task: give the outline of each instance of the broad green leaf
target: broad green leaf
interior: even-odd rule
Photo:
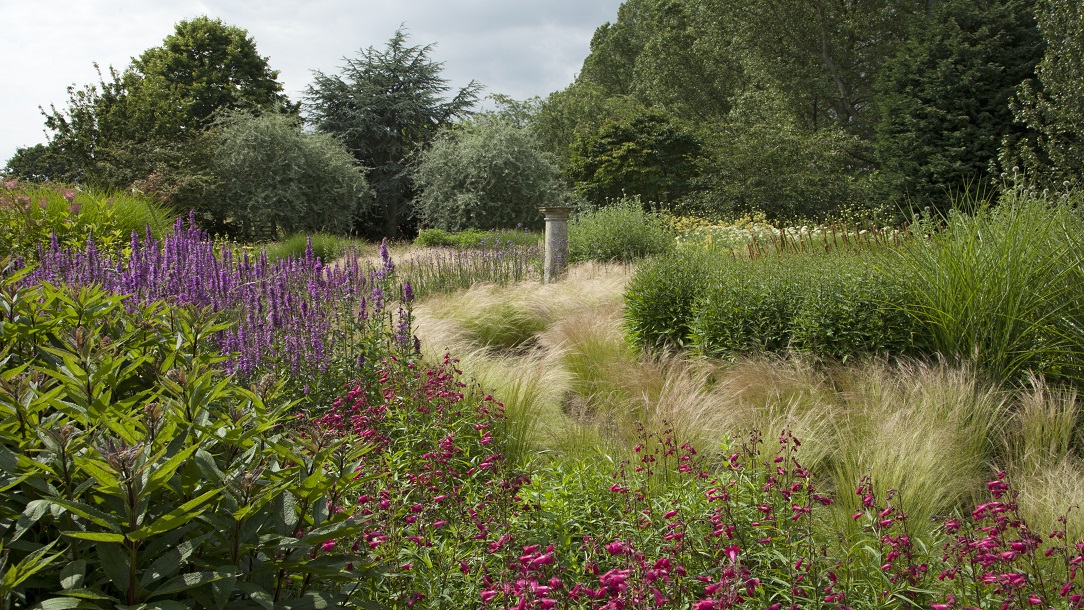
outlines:
[[[206,571],[183,574],[168,581],[152,593],[152,596],[169,595],[206,584],[229,577],[234,574],[232,572],[216,571]]]
[[[61,579],[61,585],[64,590],[73,590],[81,588],[84,582],[87,563],[85,560],[76,560],[69,563],[62,569],[60,577]]]
[[[15,530],[12,536],[11,540],[17,540],[34,524],[49,511],[51,502],[44,500],[34,500],[28,503],[22,514],[17,521]]]
[[[17,564],[7,569],[3,576],[1,588],[6,592],[12,591],[20,584],[54,561],[62,557],[62,552],[47,556],[47,555],[57,543],[57,539],[48,544],[32,552]]]
[[[237,589],[248,595],[250,599],[258,604],[267,610],[274,610],[275,606],[274,600],[272,595],[260,586],[250,582],[241,581],[236,584]]]
[[[145,571],[141,581],[141,586],[145,587],[158,580],[179,571],[184,562],[191,556],[198,546],[194,541],[186,540],[153,561],[149,569]],[[207,537],[200,537],[200,542]]]
[[[81,502],[53,498],[52,503],[62,507],[76,515],[85,518],[98,525],[118,533],[122,531],[121,525],[112,516],[97,509]]]

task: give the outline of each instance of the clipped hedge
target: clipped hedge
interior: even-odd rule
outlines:
[[[707,356],[726,357],[753,353],[799,351],[832,358],[845,358],[862,353],[910,353],[916,348],[916,323],[903,307],[906,298],[905,287],[890,271],[895,260],[888,254],[870,252],[765,256],[755,258],[684,251],[644,263],[631,281],[626,294],[626,330],[629,341],[638,348],[685,347]]]
[[[705,287],[712,283],[710,276],[718,272],[727,262],[728,257],[714,253],[690,250],[678,250],[666,256],[646,260],[640,264],[625,293],[625,328],[627,341],[637,349],[649,349],[688,346],[690,329],[694,303]]]

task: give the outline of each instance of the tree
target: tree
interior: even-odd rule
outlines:
[[[597,207],[626,196],[638,196],[647,204],[660,204],[669,208],[691,191],[702,144],[693,133],[667,115],[646,108],[632,113],[614,118],[593,133],[583,132],[573,146],[569,172],[580,195]]]
[[[210,144],[210,167],[217,180],[217,186],[206,200],[210,206],[200,212],[208,214],[231,235],[243,239],[273,239],[299,231],[318,231],[345,234],[353,227],[355,217],[372,199],[361,169],[343,145],[330,136],[303,132],[297,118],[274,113],[258,115],[236,112],[223,115],[206,134]]]
[[[292,110],[266,57],[261,57],[247,31],[205,16],[177,23],[173,34],[165,38],[162,46],[148,49],[123,72],[110,68],[108,78],[99,73],[99,84],[70,88],[67,108],[43,110],[46,126],[52,133],[49,146],[74,168],[71,179],[120,189],[149,174],[163,155],[173,154],[208,126],[215,112],[226,109],[261,108],[288,111]]]
[[[48,145],[39,144],[29,147],[19,147],[14,154],[7,162],[3,172],[6,176],[35,182],[50,181],[68,181],[73,169],[66,159],[57,154],[56,149]]]
[[[951,204],[952,194],[975,184],[984,189],[991,182],[991,172],[1003,140],[1023,136],[1023,127],[1014,123],[1009,104],[1018,85],[1033,75],[1043,47],[1032,13],[1031,0],[951,0],[938,5],[927,25],[887,63],[879,83],[881,114],[877,127],[877,153],[887,191],[899,198],[945,210]]]
[[[1014,117],[1033,131],[1031,136],[1016,146],[1006,141],[1003,154],[1003,168],[1019,164],[1029,180],[1041,187],[1062,187],[1066,181],[1074,188],[1084,188],[1084,36],[1084,10],[1079,3],[1066,0],[1039,0],[1036,13],[1039,28],[1046,44],[1045,53],[1036,70],[1037,79],[1022,83],[1012,107]]]
[[[476,102],[481,87],[473,81],[448,100],[442,96],[451,89],[440,75],[443,65],[429,58],[433,45],[407,46],[407,35],[400,28],[382,51],[371,46],[353,59],[346,59],[340,75],[327,75],[314,70],[314,83],[307,88],[305,106],[310,123],[320,132],[332,135],[339,139],[362,165],[368,168],[367,178],[375,193],[375,208],[382,221],[382,233],[390,238],[399,235],[401,226],[412,218],[413,170],[410,156],[424,149],[442,128],[456,119],[467,116]],[[356,226],[359,232],[372,234],[374,228],[363,221]]]
[[[541,153],[526,127],[517,126],[512,120],[498,114],[484,114],[444,132],[420,157],[415,176],[419,193],[416,202],[419,217],[425,223],[444,230],[510,228],[520,225],[540,229],[542,218],[538,208],[561,204],[564,189],[558,179],[558,168],[548,156]]]
[[[707,217],[732,217],[760,212],[773,221],[800,221],[830,217],[844,210],[863,211],[870,208],[871,184],[854,160],[867,155],[868,143],[836,126],[826,126],[814,131],[801,127],[798,120],[789,113],[782,95],[768,91],[753,91],[734,99],[734,109],[727,120],[703,128],[704,152],[694,193],[684,200],[684,209]]]

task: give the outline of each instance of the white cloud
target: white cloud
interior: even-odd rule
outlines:
[[[0,0],[0,19],[6,34],[0,37],[0,82],[6,83],[0,99],[0,166],[20,147],[46,141],[38,106],[65,105],[68,85],[96,83],[95,62],[106,72],[110,65],[123,69],[131,58],[160,43],[178,21],[205,14],[248,30],[273,69],[278,69],[287,94],[297,102],[315,70],[335,74],[344,60],[371,46],[382,47],[401,24],[407,28],[413,44],[436,43],[432,58],[445,63],[444,75],[453,87],[465,86],[472,78],[486,86],[486,93],[504,93],[520,99],[550,93],[567,85],[581,66],[595,27],[615,19],[621,0],[316,0],[302,3],[295,0],[153,0]]]

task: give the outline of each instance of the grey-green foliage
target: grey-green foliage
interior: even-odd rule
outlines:
[[[209,136],[212,141],[210,159],[212,169],[219,182],[214,198],[208,202],[210,215],[232,235],[245,239],[274,239],[282,234],[317,231],[344,234],[352,228],[356,215],[367,207],[373,196],[361,170],[346,148],[330,136],[303,132],[296,118],[275,114],[256,115],[236,113],[221,117]]]
[[[422,222],[447,231],[458,231],[470,228],[490,229],[522,226],[540,228],[543,217],[538,208],[559,205],[564,195],[564,188],[558,180],[558,170],[553,161],[539,150],[528,130],[499,115],[483,115],[443,133],[420,158],[414,177],[419,193],[415,201],[416,210]]]
[[[646,257],[663,254],[675,249],[675,237],[668,229],[665,222],[656,214],[646,211],[638,198],[623,198],[604,208],[579,213],[569,222],[569,256],[572,261],[596,260],[601,261],[620,261],[629,262]]]

